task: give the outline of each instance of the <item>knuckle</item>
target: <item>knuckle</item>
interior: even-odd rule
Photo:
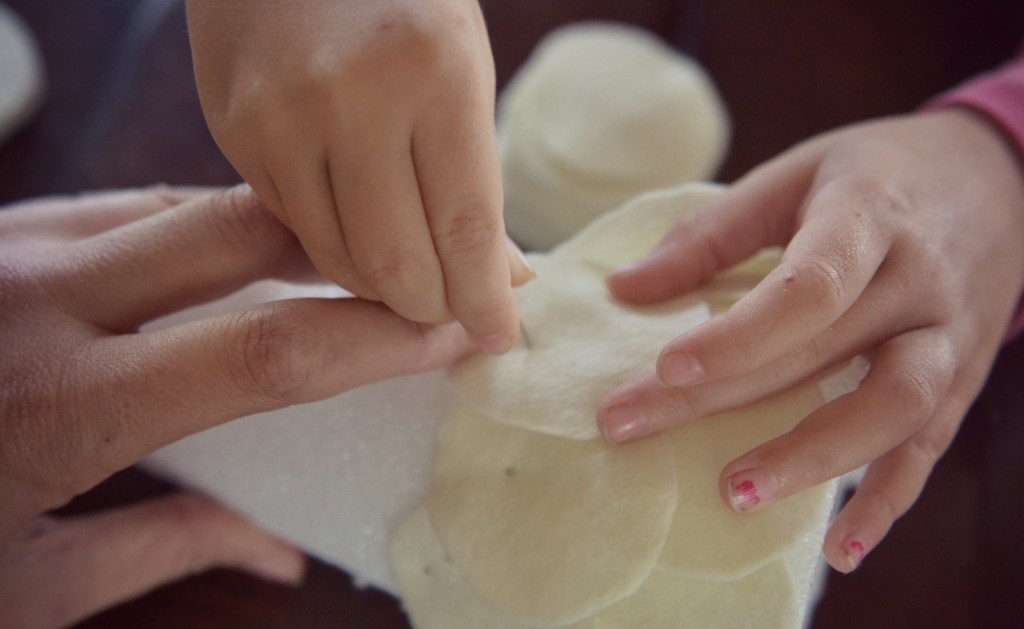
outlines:
[[[846,289],[847,265],[837,257],[824,255],[816,255],[793,263],[784,281],[800,286],[808,286],[809,296],[816,309],[827,312],[838,312],[844,307],[846,299]]]
[[[911,428],[916,428],[929,418],[934,411],[938,400],[938,391],[937,384],[933,376],[929,375],[924,369],[912,367],[893,377],[890,395],[896,408],[900,410],[897,417]]]
[[[913,206],[911,199],[905,192],[898,187],[869,176],[848,176],[834,182],[840,195],[849,198],[858,200],[861,207],[868,209],[881,216],[897,217],[909,214]]]
[[[264,207],[250,187],[242,185],[217,193],[211,205],[216,210],[208,214],[213,228],[228,248],[242,252],[250,252],[255,249],[266,250],[273,249],[275,244],[285,241],[291,242],[291,236],[287,236],[279,221]]]
[[[884,522],[884,528],[886,529],[894,522],[908,509],[910,505],[897,505],[888,493],[875,491],[859,496],[864,510],[874,522]]]
[[[90,430],[91,426],[78,404],[71,403],[60,374],[53,371],[49,365],[35,364],[22,364],[17,375],[6,380],[0,394],[0,457],[0,476],[22,488],[17,494],[26,498],[22,505],[37,513],[62,506],[110,474],[89,463],[96,444],[95,436]]]
[[[952,442],[957,432],[959,422],[943,422],[942,424],[917,434],[907,442],[911,456],[919,462],[925,469],[931,469],[942,456]]]
[[[361,43],[351,54],[317,58],[311,66],[302,68],[299,74],[309,77],[311,85],[317,85],[318,90],[327,90],[329,99],[339,102],[351,102],[351,85],[362,82],[385,96],[395,96],[401,94],[414,99],[436,92],[437,82],[446,82],[456,76],[454,61],[456,57],[448,44],[457,45],[457,41],[446,42],[444,36],[431,21],[399,13],[383,16],[376,29],[375,36]]]
[[[389,57],[395,50],[401,55],[395,63],[418,73],[420,78],[454,77],[465,68],[465,60],[474,58],[479,46],[479,35],[475,30],[463,28],[462,19],[448,20],[441,15],[421,14],[414,16],[402,16],[387,20],[382,26],[387,25],[382,43],[386,48],[378,53]]]
[[[743,364],[752,365],[760,364],[764,345],[760,337],[750,334],[730,331],[727,350],[730,356],[735,356],[737,361]],[[713,364],[716,352],[714,348],[704,343],[698,343],[692,348],[692,355],[703,365]]]
[[[652,411],[652,415],[660,425],[675,425],[705,416],[706,409],[703,399],[693,390],[674,390],[668,400],[669,404],[656,404],[657,400],[651,400],[648,404]],[[658,417],[659,413],[663,417]]]
[[[720,233],[713,231],[707,234],[705,238],[701,241],[704,245],[700,250],[702,254],[701,259],[701,266],[698,270],[702,277],[711,277],[713,274],[729,267],[729,263],[730,259],[729,252],[734,246]]]
[[[764,457],[768,460],[775,458],[776,462],[772,467],[778,470],[789,470],[789,473],[780,474],[788,493],[837,477],[844,470],[836,469],[843,459],[839,447],[826,438],[822,438],[818,427],[812,423],[802,422],[788,433],[766,444]]]
[[[285,406],[299,402],[311,378],[311,356],[315,355],[316,347],[309,330],[294,317],[287,302],[279,302],[263,308],[238,315],[236,320],[238,345],[231,348],[233,355],[229,357],[229,364],[235,365],[234,378],[238,388],[245,394],[269,400],[281,406]]]
[[[956,357],[952,342],[948,337],[942,334],[934,333],[927,340],[926,351],[905,362],[900,368],[894,371],[894,376],[891,381],[891,398],[901,412],[899,416],[906,424],[910,432],[916,431],[933,416],[943,396],[948,390],[956,371]]]
[[[253,122],[259,119],[259,109],[254,105],[256,101],[248,90],[242,90],[242,94],[237,88],[228,91],[218,99],[208,99],[204,112],[211,133],[218,145],[230,153],[232,149],[245,142],[245,129],[250,128]]]
[[[469,204],[472,209],[455,215],[444,225],[436,236],[439,253],[442,257],[454,257],[471,261],[482,261],[495,251],[501,251],[504,255],[504,235],[501,222],[493,213],[486,210],[484,203]]]
[[[806,461],[802,464],[806,467],[804,471],[807,486],[828,480],[837,477],[843,470],[837,469],[837,462],[843,459],[837,447],[824,443],[819,443],[803,452]]]
[[[772,374],[781,387],[796,378],[801,378],[807,374],[816,372],[828,364],[832,353],[827,347],[827,339],[820,335],[811,338],[793,351],[788,353],[781,358],[778,365],[779,369],[773,369]]]
[[[438,289],[439,277],[433,272],[432,265],[417,259],[415,255],[401,250],[393,250],[383,255],[379,255],[376,259],[359,264],[359,259],[355,260],[359,274],[371,289],[375,291],[382,301],[390,305],[398,301],[404,302],[411,296],[422,295]]]

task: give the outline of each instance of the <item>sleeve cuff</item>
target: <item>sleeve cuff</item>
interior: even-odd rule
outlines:
[[[1019,56],[1000,68],[971,80],[933,99],[924,105],[923,110],[932,110],[952,106],[968,107],[985,115],[1001,129],[1010,143],[1016,148],[1018,155],[1024,165],[1024,48]],[[1024,299],[1022,299],[1008,328],[1004,342],[1011,340],[1024,332]]]
[[[973,109],[987,116],[997,125],[1016,148],[1020,156],[1024,159],[1024,50],[1018,57],[992,72],[984,74],[932,99],[923,107],[926,111],[952,106],[961,106]]]

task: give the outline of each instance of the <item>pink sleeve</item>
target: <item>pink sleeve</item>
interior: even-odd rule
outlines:
[[[932,109],[948,106],[962,106],[969,107],[986,115],[1002,129],[1006,137],[1016,148],[1020,157],[1024,161],[1024,48],[1021,54],[1015,59],[995,71],[979,76],[952,90],[935,98],[926,105],[925,109]],[[1024,331],[1024,299],[1022,299],[1007,332],[1007,341]]]

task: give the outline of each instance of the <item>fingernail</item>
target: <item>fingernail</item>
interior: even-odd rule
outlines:
[[[306,563],[303,554],[295,549],[288,552],[279,552],[262,556],[245,565],[245,570],[253,575],[269,581],[295,587],[299,586],[303,582],[306,570]]]
[[[728,495],[730,506],[735,512],[742,513],[749,512],[760,508],[774,499],[778,492],[778,484],[776,479],[770,474],[763,470],[754,468],[732,475],[728,480]]]
[[[515,343],[515,339],[502,335],[492,335],[478,340],[477,343],[481,349],[490,354],[498,355],[503,354],[510,350]]]
[[[849,567],[847,573],[853,572],[860,564],[866,552],[866,544],[859,536],[849,536],[842,546],[843,552]]]
[[[513,287],[518,287],[523,285],[536,278],[536,274],[532,268],[524,254],[514,242],[506,238],[506,246],[510,256],[511,283]]]
[[[705,372],[703,366],[694,356],[681,352],[673,352],[662,355],[658,365],[658,378],[664,385],[672,387],[681,387],[694,384],[703,379]]]
[[[607,281],[613,281],[622,277],[627,277],[635,271],[635,270],[644,266],[645,259],[642,259],[629,264],[619,269],[608,276]]]
[[[666,256],[672,256],[675,252],[675,243],[666,240],[660,243],[646,255],[624,266],[611,275],[612,277],[627,276],[647,267]]]
[[[642,410],[633,404],[627,402],[612,406],[602,413],[601,430],[606,440],[618,444],[641,438],[656,432],[656,427]]]

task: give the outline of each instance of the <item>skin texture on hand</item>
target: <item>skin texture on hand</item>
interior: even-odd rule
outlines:
[[[517,250],[507,248],[502,217],[502,193],[494,121],[495,76],[486,29],[476,0],[300,0],[289,3],[272,0],[190,0],[186,6],[200,99],[212,133],[228,159],[282,222],[295,232],[320,273],[362,298],[381,302],[411,320],[433,324],[457,319],[485,351],[502,352],[516,343],[518,325],[510,278],[528,271]]]
[[[475,347],[459,324],[432,326],[408,321],[383,306],[354,298],[284,300],[160,330],[138,332],[151,319],[227,294],[259,278],[313,278],[311,264],[293,234],[262,205],[247,186],[213,194],[200,189],[167,189],[113,193],[26,203],[0,211],[0,383],[0,626],[62,627],[100,609],[197,570],[224,564],[285,583],[297,583],[303,572],[303,555],[203,497],[180,496],[89,517],[58,521],[41,516],[165,444],[244,415],[323,398],[384,378],[446,366]]]
[[[627,441],[764,397],[862,353],[872,367],[859,390],[833,401],[806,418],[796,429],[751,451],[726,466],[719,479],[723,501],[739,512],[756,508],[870,463],[860,488],[833,523],[823,551],[832,567],[847,573],[885,536],[894,521],[914,504],[937,459],[945,452],[989,371],[1024,283],[1024,178],[1018,156],[986,118],[961,108],[869,122],[814,138],[751,172],[711,206],[680,223],[649,257],[609,278],[614,296],[631,303],[653,303],[687,291],[766,246],[786,246],[782,264],[727,313],[673,340],[661,351],[655,374],[612,391],[600,406],[598,422],[611,442]]]

